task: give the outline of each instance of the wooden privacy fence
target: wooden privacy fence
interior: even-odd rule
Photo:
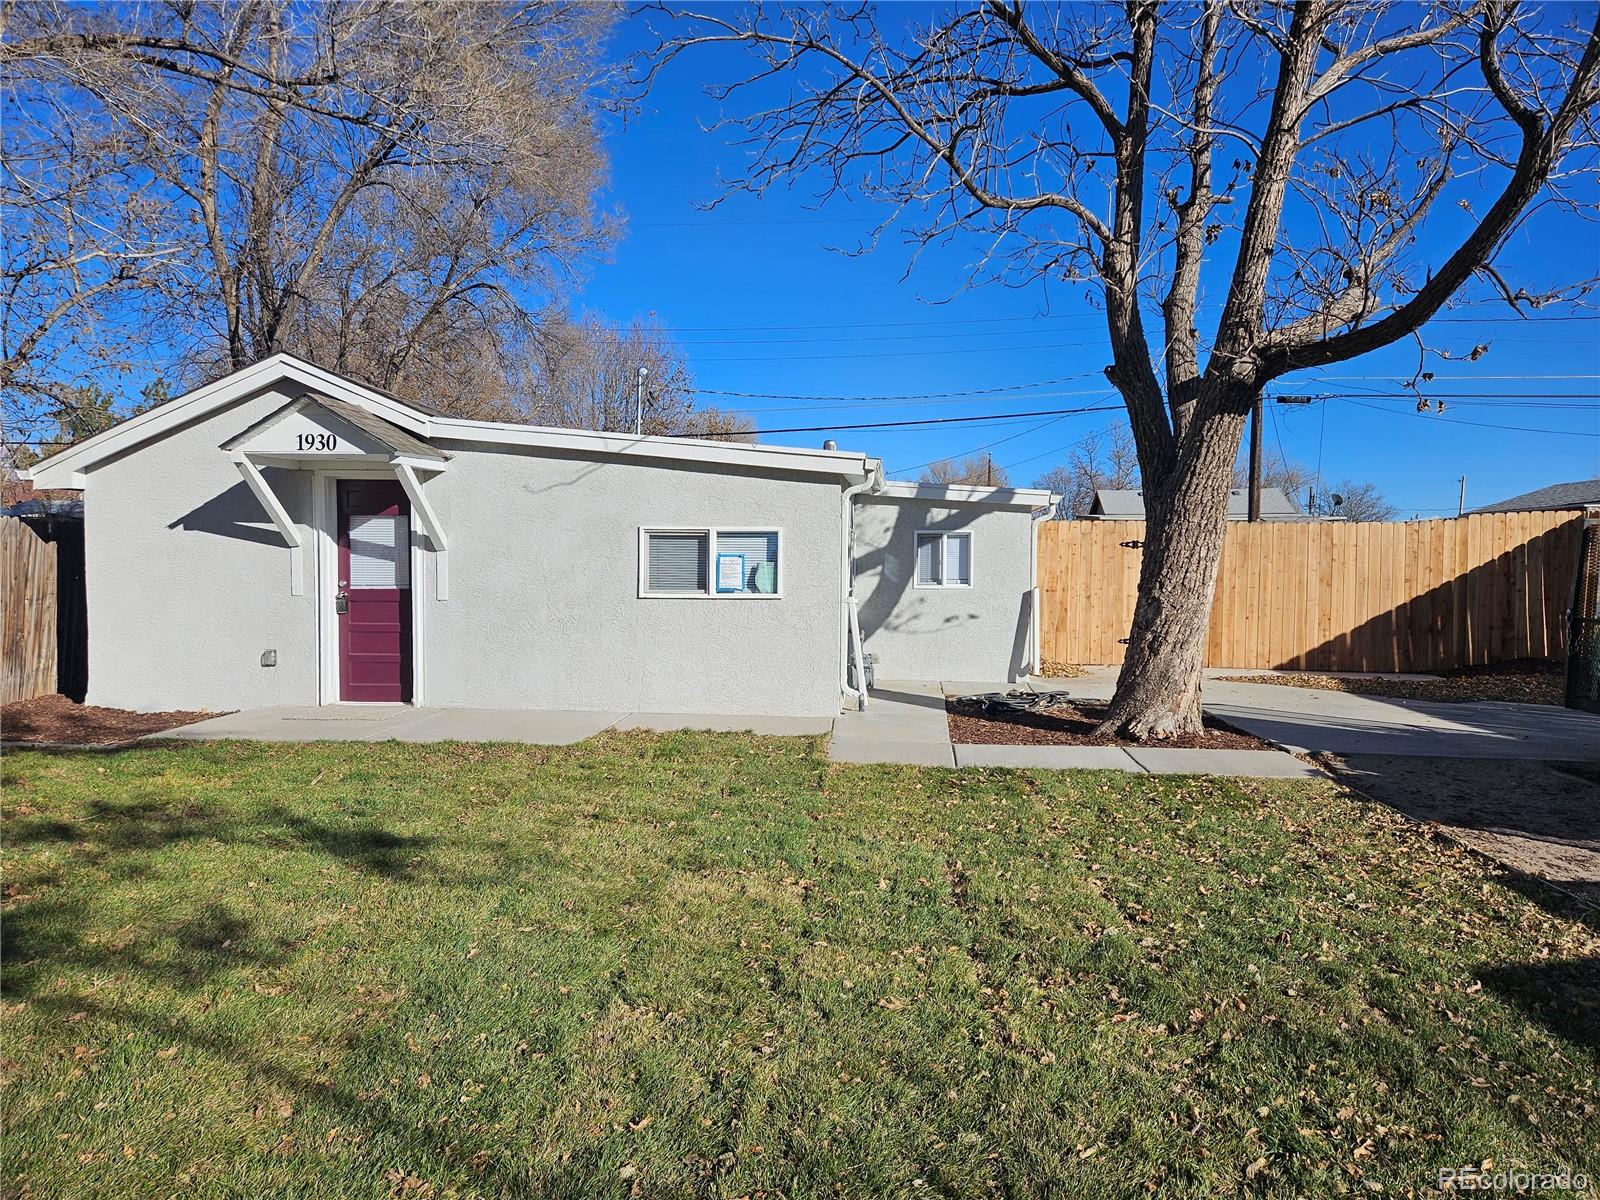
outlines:
[[[55,692],[57,687],[57,629],[56,618],[57,570],[56,548],[40,539],[17,518],[0,517],[0,583],[4,590],[0,618],[0,703],[9,703]]]
[[[1205,660],[1221,667],[1348,671],[1426,671],[1528,657],[1560,657],[1582,523],[1581,516],[1568,512],[1491,514],[1404,523],[1228,523]],[[1136,521],[1050,521],[1039,527],[1040,636],[1044,659],[1067,663],[1114,664],[1121,662],[1135,597],[1145,525]]]

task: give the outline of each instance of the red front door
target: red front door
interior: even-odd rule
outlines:
[[[410,506],[399,483],[386,481],[340,480],[338,484],[339,537],[337,610],[340,662],[340,699],[348,701],[410,702],[412,694],[412,624],[410,578]]]

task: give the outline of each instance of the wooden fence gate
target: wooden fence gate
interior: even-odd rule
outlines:
[[[57,567],[56,548],[40,539],[17,518],[0,517],[0,574],[4,592],[0,613],[0,703],[8,703],[54,693],[57,689]]]
[[[1205,661],[1220,667],[1345,671],[1426,671],[1515,659],[1560,657],[1582,526],[1581,516],[1570,512],[1476,514],[1464,518],[1396,523],[1298,522],[1229,522],[1211,619]],[[1040,639],[1045,660],[1083,664],[1120,664],[1137,590],[1143,521],[1047,521],[1039,528]]]

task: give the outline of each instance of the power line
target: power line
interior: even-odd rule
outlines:
[[[956,457],[967,457],[974,454],[1037,432],[1042,429],[1058,423],[1066,418],[1059,416],[1005,437],[967,449],[956,454],[943,456],[934,460],[908,467],[894,468],[889,474],[908,474]],[[1075,444],[1081,444],[1086,438],[1061,448],[1065,449]]]
[[[1515,426],[1492,423],[1471,421],[1439,416],[1434,416],[1429,419],[1454,424],[1512,431],[1591,438],[1600,438],[1600,430],[1593,432]],[[1334,397],[1347,403],[1397,416],[1406,416],[1407,414],[1349,397]]]
[[[1122,410],[1123,404],[1117,404],[999,414],[986,414],[956,417],[937,417],[914,420],[883,422],[871,422],[843,425],[825,425],[739,431],[731,434],[717,434],[711,436],[741,436],[817,432],[851,431],[869,429],[890,429],[920,426],[1016,420],[1042,416],[1064,416],[1095,412]]]
[[[762,393],[701,388],[694,389],[695,394],[754,399],[773,399],[803,401],[890,401],[936,399],[951,397],[987,395],[1071,382],[1099,374],[1097,371],[1016,384],[941,392],[888,394],[824,395]]]
[[[839,354],[774,355],[698,358],[696,362],[709,363],[815,361],[904,357],[924,357],[962,354],[1034,352],[1044,350],[1096,347],[1105,345],[1101,340],[1087,342],[1038,344],[1023,346],[967,347],[940,350],[934,349],[921,349],[898,351],[881,351]]]
[[[1083,313],[1060,315],[1045,314],[989,317],[923,318],[899,321],[864,320],[840,322],[764,324],[753,325],[729,324],[690,326],[663,324],[658,327],[664,331],[676,333],[745,332],[803,332],[807,331],[937,327],[986,324],[1047,323],[1086,323],[1098,326],[1106,320],[1101,312],[1091,310]],[[1500,316],[1442,316],[1433,318],[1430,323],[1507,324],[1530,326],[1543,322],[1600,321],[1600,313],[1544,314],[1531,317]]]

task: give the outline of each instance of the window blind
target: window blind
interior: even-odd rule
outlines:
[[[708,565],[708,536],[702,533],[648,533],[648,560],[647,591],[655,592],[703,593],[707,591]]]
[[[745,588],[750,592],[761,594],[772,594],[778,591],[778,534],[774,531],[727,531],[717,533],[717,553],[736,553],[744,555],[745,575]]]
[[[920,534],[917,539],[916,548],[916,583],[927,585],[939,584],[943,580],[941,555],[942,551],[942,537],[938,534]]]
[[[381,516],[351,516],[349,520],[349,587],[355,589],[409,589],[409,537],[408,518],[402,514]]]
[[[945,560],[944,583],[954,585],[971,585],[971,538],[969,534],[950,534],[945,536]]]

